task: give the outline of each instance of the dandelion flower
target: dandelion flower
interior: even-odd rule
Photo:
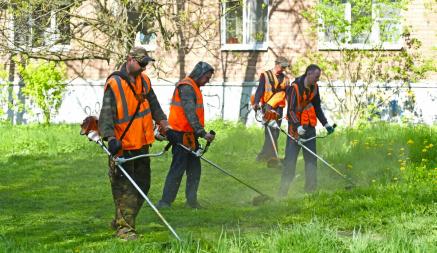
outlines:
[[[410,138],[407,142],[407,144],[414,144],[414,141],[411,139]]]
[[[400,167],[400,170],[403,171],[405,170],[405,167]]]
[[[348,169],[352,169],[353,168],[352,164],[348,164],[347,167]]]
[[[404,148],[400,148],[400,151],[404,151]]]
[[[433,144],[431,142],[428,146],[428,148],[432,148],[433,146]]]
[[[425,149],[422,149],[423,154],[424,153],[427,152],[427,151],[426,147]]]

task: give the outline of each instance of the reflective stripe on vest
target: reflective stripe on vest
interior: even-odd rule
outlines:
[[[150,79],[145,74],[141,74],[141,76],[138,76],[135,81],[134,88],[136,94],[140,94],[145,99],[141,104],[138,112],[130,127],[122,140],[122,150],[134,150],[139,149],[145,145],[150,144],[154,142],[153,124],[151,112],[148,100],[144,97],[150,92],[151,88]],[[138,101],[137,98],[129,86],[129,84],[119,76],[115,75],[108,80],[107,86],[108,84],[114,93],[117,110],[116,117],[114,120],[115,128],[114,130],[116,139],[119,139],[125,130],[132,118],[138,105]]]
[[[181,85],[190,85],[193,89],[195,93],[196,97],[196,114],[202,127],[204,127],[204,113],[203,96],[199,88],[191,78],[187,77],[177,83],[170,105],[170,112],[168,121],[171,128],[176,131],[187,132],[194,132],[194,131],[189,122],[186,116],[182,105],[178,87]]]
[[[265,104],[266,103],[272,98],[274,94],[278,92],[285,91],[288,82],[289,82],[287,77],[285,75],[283,81],[279,84],[278,80],[275,74],[271,73],[274,72],[270,70],[263,72],[263,74],[265,79],[264,92],[263,96],[261,98],[261,104]],[[269,76],[267,72],[270,72],[272,77],[273,77],[273,84],[274,86],[272,87]],[[275,90],[275,92],[272,91]]]
[[[317,123],[317,119],[314,106],[311,102],[311,101],[315,96],[317,93],[317,82],[314,87],[313,91],[311,91],[308,97],[304,91],[302,95],[299,92],[298,84],[294,83],[293,84],[293,88],[295,89],[297,100],[297,106],[296,115],[299,121],[302,126],[307,125],[314,127],[315,127]]]

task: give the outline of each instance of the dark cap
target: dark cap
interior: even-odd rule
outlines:
[[[214,72],[214,68],[209,64],[205,62],[201,61],[199,61],[195,66],[191,73],[189,75],[192,79],[196,80],[203,76],[205,74],[209,72]]]
[[[129,53],[134,59],[138,61],[141,67],[145,67],[149,62],[154,61],[156,60],[150,57],[145,49],[141,47],[133,47]]]
[[[281,56],[279,57],[275,60],[275,63],[280,65],[282,67],[289,67],[290,65],[288,60],[284,57]]]

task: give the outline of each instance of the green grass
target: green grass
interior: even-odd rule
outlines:
[[[79,126],[69,125],[37,126],[14,126],[2,124],[0,128],[0,238],[0,252],[437,252],[437,127],[380,124],[351,129],[341,129],[327,138],[318,140],[318,153],[357,183],[358,187],[348,191],[344,189],[346,182],[319,162],[318,174],[320,191],[310,195],[303,193],[304,176],[302,155],[298,161],[298,176],[291,186],[289,198],[274,201],[258,207],[251,205],[251,200],[257,194],[204,163],[199,194],[200,202],[208,208],[204,210],[184,209],[184,184],[173,208],[162,212],[183,239],[182,244],[176,241],[148,206],[143,207],[137,220],[137,230],[142,235],[139,241],[123,242],[113,237],[113,231],[108,227],[114,211],[107,172],[107,159],[99,147],[79,134]],[[278,189],[281,171],[256,162],[255,157],[262,143],[262,129],[250,128],[226,122],[209,122],[208,129],[215,129],[218,134],[206,157],[267,194],[275,196]],[[149,195],[153,202],[159,200],[166,173],[171,160],[171,154],[152,159],[152,187]],[[164,143],[156,143],[152,148],[153,152],[162,150]],[[285,137],[281,136],[280,153],[283,157]]]

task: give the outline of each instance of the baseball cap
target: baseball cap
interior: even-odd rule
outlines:
[[[145,49],[141,47],[133,47],[129,53],[134,59],[138,61],[138,62],[141,67],[145,67],[149,62],[154,61],[156,60],[150,57]]]
[[[275,60],[275,63],[281,65],[281,67],[287,67],[291,65],[289,64],[288,60],[284,57],[281,56],[279,57]]]

